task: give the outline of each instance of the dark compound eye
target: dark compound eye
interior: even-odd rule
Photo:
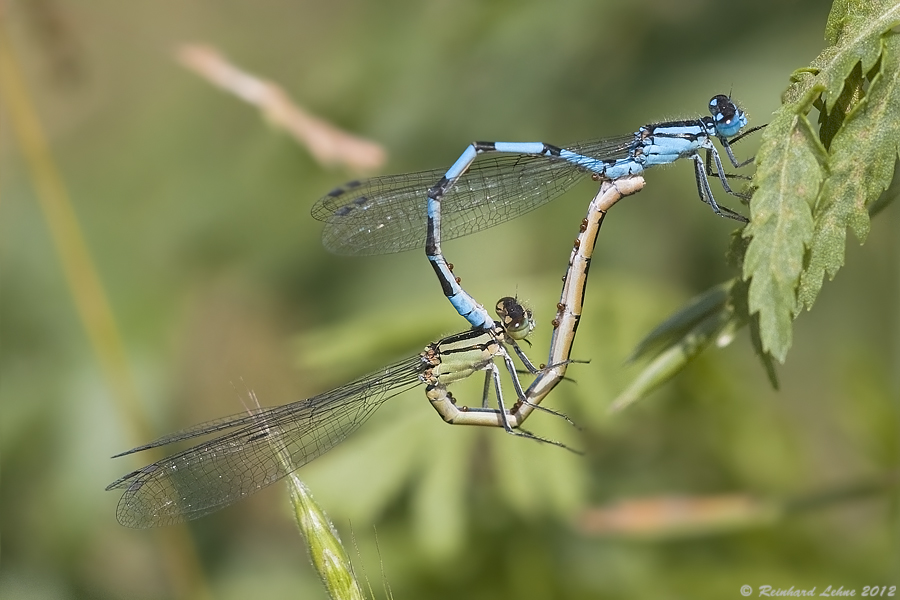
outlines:
[[[733,107],[733,104],[727,96],[719,94],[715,96],[710,100],[709,109],[714,116],[729,111],[729,106]]]
[[[509,297],[504,297],[496,304],[496,311],[508,335],[514,339],[524,339],[531,331],[534,327],[533,319],[531,311],[523,307],[515,298]]]

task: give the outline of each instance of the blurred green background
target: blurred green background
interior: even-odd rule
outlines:
[[[107,458],[154,436],[240,410],[252,389],[266,406],[302,399],[419,350],[428,342],[466,326],[446,303],[421,252],[370,258],[338,258],[321,249],[319,224],[308,215],[314,200],[355,173],[321,167],[285,133],[267,125],[257,111],[178,65],[173,53],[183,42],[211,43],[239,66],[281,85],[299,104],[339,126],[382,143],[391,154],[384,173],[448,166],[473,139],[569,141],[628,132],[648,121],[704,114],[711,95],[732,92],[756,124],[767,120],[792,72],[820,52],[828,3],[812,0],[692,1],[294,2],[213,2],[33,0],[3,3],[3,22],[116,319],[148,430],[137,435],[89,343],[6,109],[0,127],[0,318],[2,322],[2,452],[0,597],[7,598],[325,597],[295,530],[282,484],[190,526],[190,531],[131,531],[115,523],[116,495],[102,489],[117,477],[146,463],[139,457]],[[846,268],[824,290],[813,312],[800,316],[779,391],[772,391],[743,331],[726,350],[706,352],[671,383],[623,414],[609,416],[605,409],[639,369],[624,360],[645,333],[696,294],[733,275],[723,260],[734,223],[714,217],[698,200],[689,164],[649,172],[647,188],[612,211],[598,242],[574,357],[585,359],[546,401],[584,426],[581,432],[537,412],[527,424],[537,432],[586,450],[584,457],[489,430],[447,427],[416,390],[391,401],[353,438],[300,472],[335,522],[377,590],[384,575],[396,598],[734,598],[742,585],[810,588],[900,585],[900,529],[896,488],[900,402],[900,257],[897,204],[877,216],[865,247],[849,241]],[[565,261],[593,188],[586,185],[513,223],[444,245],[469,291],[486,305],[512,293],[527,301],[539,319],[530,356],[545,357]],[[584,528],[583,511],[631,500],[742,494],[768,504],[713,525],[684,522],[677,514],[657,526],[602,535]],[[459,384],[454,395],[476,404],[481,380]]]

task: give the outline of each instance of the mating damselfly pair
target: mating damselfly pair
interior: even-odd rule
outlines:
[[[473,328],[429,345],[424,352],[307,400],[218,419],[161,438],[116,456],[122,456],[179,442],[209,439],[123,476],[106,488],[124,490],[116,515],[123,525],[146,528],[198,518],[231,504],[276,481],[329,450],[360,426],[384,401],[423,383],[429,401],[448,423],[502,427],[508,432],[546,441],[521,429],[521,424],[565,375],[582,307],[588,268],[599,229],[607,210],[622,197],[641,191],[644,168],[691,157],[700,196],[717,214],[745,222],[739,214],[716,204],[708,182],[711,163],[726,192],[741,197],[731,188],[713,139],[719,140],[734,168],[749,164],[736,159],[730,147],[747,121],[743,112],[725,95],[710,100],[711,117],[646,125],[633,134],[561,148],[541,143],[472,143],[448,171],[437,170],[352,182],[324,196],[314,207],[313,216],[326,222],[323,243],[332,251],[349,254],[390,253],[423,246],[446,296]],[[588,175],[603,184],[589,207],[571,254],[553,327],[548,363],[536,368],[516,344],[534,328],[531,314],[510,297],[499,302],[497,321],[462,288],[440,249],[440,241],[479,231],[523,214],[551,200]],[[460,406],[446,386],[479,372],[485,372],[485,387],[480,407]],[[509,406],[503,396],[498,358],[511,377],[516,398]],[[522,386],[509,347],[535,379],[526,387]],[[491,389],[498,408],[488,406]],[[476,161],[480,154],[499,153]],[[699,152],[706,150],[706,163]]]

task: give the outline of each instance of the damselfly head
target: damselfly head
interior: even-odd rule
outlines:
[[[746,115],[728,96],[720,94],[715,96],[710,100],[709,109],[713,117],[717,133],[722,136],[728,138],[737,134],[748,122]]]
[[[506,333],[509,337],[515,340],[521,340],[527,337],[535,327],[532,311],[524,307],[514,297],[505,297],[498,300],[495,310]]]

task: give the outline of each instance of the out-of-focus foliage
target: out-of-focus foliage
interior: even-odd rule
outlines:
[[[384,145],[391,155],[385,173],[449,165],[473,139],[569,141],[625,133],[648,121],[702,114],[711,95],[731,92],[757,125],[776,109],[791,72],[821,53],[828,7],[814,0],[733,2],[392,2],[198,3],[40,0],[6,3],[3,21],[113,311],[151,430],[158,435],[241,409],[250,389],[270,406],[307,397],[420,350],[428,342],[466,326],[445,301],[421,252],[352,260],[326,254],[308,209],[321,194],[355,175],[321,168],[282,131],[268,126],[255,111],[180,67],[173,54],[185,42],[208,43],[252,73],[275,83],[304,108],[341,128]],[[784,587],[888,585],[898,582],[896,495],[888,485],[866,496],[835,494],[881,478],[898,466],[898,211],[895,203],[873,220],[865,247],[849,246],[841,276],[821,290],[814,310],[793,322],[793,347],[774,392],[746,342],[698,355],[677,377],[631,408],[612,415],[607,409],[642,369],[624,363],[639,341],[693,296],[741,273],[723,259],[734,227],[699,202],[688,164],[647,172],[647,189],[611,210],[599,239],[573,357],[591,362],[573,365],[546,404],[571,416],[583,430],[536,412],[527,426],[585,451],[584,457],[489,430],[447,427],[418,390],[393,399],[354,437],[298,472],[347,540],[356,539],[367,576],[379,590],[382,563],[395,598],[587,598],[736,597],[742,584]],[[160,598],[185,596],[184,569],[172,564],[172,534],[125,530],[114,521],[116,497],[103,486],[143,462],[107,457],[145,440],[132,437],[84,332],[24,159],[1,107],[0,164],[0,453],[2,457],[0,597],[22,598]],[[593,190],[587,184],[529,216],[444,246],[468,290],[487,305],[511,293],[529,302],[538,320],[529,356],[545,357],[569,248]],[[201,562],[198,572],[215,597],[326,597],[292,525],[283,485],[190,526]],[[672,535],[596,538],[578,520],[590,511],[639,499],[744,495],[769,508],[820,491],[842,500],[765,514],[752,528],[717,530],[695,524]],[[878,72],[867,62],[868,92],[833,138],[829,153],[873,98],[889,79],[887,37]],[[454,387],[455,396],[476,405],[483,386],[473,379]],[[699,311],[695,321],[679,321],[667,341],[689,334],[712,313]],[[754,154],[753,139],[739,145],[741,157]]]

